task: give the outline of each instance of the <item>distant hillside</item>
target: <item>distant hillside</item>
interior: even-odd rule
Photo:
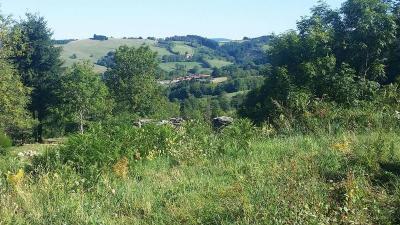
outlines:
[[[89,39],[73,41],[63,45],[58,45],[63,48],[62,57],[65,62],[65,66],[69,66],[76,62],[83,60],[89,60],[95,64],[99,59],[107,54],[107,53],[116,49],[120,46],[125,45],[135,47],[139,47],[143,45],[148,45],[152,50],[157,52],[160,55],[168,55],[172,54],[167,50],[156,46],[156,41],[151,40],[135,39],[116,39],[112,38],[104,41],[93,40]],[[96,65],[96,69],[99,71],[105,71],[106,68],[102,66]]]
[[[155,40],[155,38],[147,39],[121,39],[111,38],[107,40],[101,41],[89,39],[81,40],[69,40],[62,44],[64,42],[56,42],[63,48],[62,57],[65,62],[65,66],[69,66],[76,62],[84,60],[88,60],[94,63],[95,67],[98,72],[104,72],[110,64],[112,54],[108,54],[120,46],[125,45],[133,47],[139,47],[145,45],[149,46],[153,51],[157,52],[160,59],[160,68],[172,76],[178,71],[177,76],[189,71],[194,71],[211,74],[213,68],[219,68],[233,64],[244,66],[247,64],[256,65],[265,63],[266,61],[264,53],[269,41],[269,37],[263,37],[241,41],[232,41],[225,39],[209,39],[194,35],[176,36],[168,38]]]
[[[211,40],[213,40],[217,42],[228,42],[233,41],[231,39],[221,38],[211,38]]]

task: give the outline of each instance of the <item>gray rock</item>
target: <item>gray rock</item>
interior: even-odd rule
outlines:
[[[154,124],[159,126],[166,125],[168,124],[178,128],[179,127],[181,127],[185,121],[183,118],[171,118],[167,120],[156,121],[151,119],[142,119],[134,123],[134,125],[140,128],[146,125],[150,124]]]
[[[140,128],[145,125],[149,124],[154,123],[154,120],[150,119],[142,119],[138,120],[138,121],[134,123],[134,125]]]
[[[233,123],[234,119],[230,117],[224,116],[220,117],[217,117],[213,119],[213,124],[214,128],[222,128],[228,126]]]
[[[175,127],[181,127],[185,121],[183,118],[172,118],[168,121]]]

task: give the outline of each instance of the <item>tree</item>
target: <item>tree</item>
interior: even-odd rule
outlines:
[[[145,47],[135,48],[126,46],[122,46],[115,51],[115,65],[106,72],[104,76],[105,81],[110,90],[112,95],[115,99],[117,112],[123,112],[134,113],[143,116],[148,116],[153,114],[157,111],[158,103],[162,97],[155,79],[158,63],[156,56],[156,53],[152,52],[149,47]]]
[[[316,98],[326,100],[344,106],[355,106],[359,101],[372,100],[380,85],[384,83],[387,72],[389,49],[395,41],[396,25],[393,15],[390,11],[389,1],[381,0],[347,0],[340,10],[332,10],[325,3],[321,3],[312,9],[311,17],[303,17],[298,24],[298,31],[291,31],[279,36],[273,36],[268,53],[271,64],[274,69],[270,73],[263,87],[252,91],[244,102],[239,113],[244,116],[248,116],[258,122],[279,117],[284,109],[287,114],[302,115],[306,106]],[[396,67],[391,67],[391,74],[395,74]]]
[[[200,67],[196,65],[196,66],[189,70],[188,72],[192,74],[199,74],[200,72]]]
[[[59,78],[62,73],[61,67],[62,63],[60,59],[61,48],[55,47],[52,40],[52,31],[47,27],[47,23],[44,18],[37,15],[28,13],[25,20],[23,20],[14,26],[13,31],[14,34],[21,34],[20,38],[14,40],[15,48],[21,51],[11,57],[20,75],[24,85],[32,89],[31,96],[32,101],[29,108],[34,118],[39,121],[35,134],[36,141],[42,141],[43,126],[43,122],[48,113],[48,109],[56,103],[56,97],[54,92],[59,86]]]
[[[8,62],[3,59],[0,59],[0,126],[0,130],[2,130],[15,138],[30,129],[33,121],[30,118],[27,110],[26,109],[29,102],[29,89],[23,86],[22,82],[20,80],[18,75],[13,67]]]
[[[100,78],[100,76],[93,71],[93,66],[88,62],[82,62],[73,65],[61,79],[61,88],[58,93],[58,96],[60,100],[60,104],[57,111],[61,113],[66,121],[78,124],[80,133],[83,134],[85,126],[92,121],[98,121],[105,118],[112,110],[112,103],[109,99],[109,93],[107,87]]]
[[[19,38],[16,36],[14,38],[10,32],[10,19],[0,15],[0,41],[1,45],[0,58],[0,132],[5,132],[15,138],[23,138],[25,132],[29,131],[33,124],[33,120],[29,116],[27,109],[27,106],[29,102],[29,97],[30,89],[25,87],[22,83],[18,74],[13,65],[9,62],[8,58],[17,54],[14,50],[12,40]],[[15,32],[14,35],[19,35]]]

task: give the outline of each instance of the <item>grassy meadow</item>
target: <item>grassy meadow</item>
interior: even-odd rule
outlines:
[[[232,65],[232,63],[224,60],[218,59],[211,59],[207,60],[208,62],[209,64],[210,62],[211,67],[222,68],[222,67]]]
[[[88,39],[73,41],[64,45],[60,45],[63,49],[61,57],[64,62],[64,65],[68,67],[79,61],[88,60],[93,63],[97,72],[105,72],[106,68],[102,66],[95,64],[98,60],[109,52],[116,49],[121,46],[124,45],[137,48],[144,45],[149,46],[152,51],[157,52],[159,59],[163,56],[173,54],[166,48],[158,47],[156,41],[144,39],[123,39],[111,38],[105,41],[100,41]],[[202,64],[198,62],[168,62],[166,63],[160,63],[160,68],[168,72],[174,71],[176,69],[175,65],[177,64],[186,66],[187,71],[197,66],[208,73],[212,72],[210,69],[204,68]],[[177,53],[181,55],[185,55],[185,52],[194,55],[197,49],[179,41],[175,41],[171,49],[172,52]],[[221,67],[230,65],[233,63],[220,59],[209,59],[208,61],[212,67],[222,68]],[[76,58],[72,57],[76,54]]]
[[[175,41],[173,45],[171,50],[176,53],[179,53],[181,55],[186,55],[184,54],[188,53],[193,55],[195,52],[195,48],[190,46],[186,44],[184,43],[186,42]]]
[[[336,134],[291,135],[287,136],[275,135],[268,128],[253,128],[246,122],[239,122],[233,126],[217,133],[202,125],[190,124],[178,130],[169,127],[127,128],[106,132],[108,128],[100,128],[82,136],[73,136],[60,147],[47,148],[43,156],[32,160],[22,160],[11,153],[0,157],[0,224],[400,224],[400,137],[396,131],[384,130],[373,130],[361,133],[343,132]],[[98,157],[103,158],[103,162],[98,161]]]
[[[166,49],[164,48],[157,47],[155,41],[142,39],[123,39],[111,38],[105,41],[100,41],[88,39],[75,41],[69,43],[64,45],[60,45],[63,49],[61,57],[65,62],[65,66],[70,66],[74,63],[84,60],[88,60],[92,62],[92,63],[96,63],[100,58],[104,56],[109,52],[116,49],[122,45],[126,45],[130,47],[135,47],[137,48],[143,45],[150,46],[151,50],[157,52],[159,56],[168,55],[172,54]],[[97,65],[95,65],[96,70],[100,72],[104,72],[107,68]],[[77,56],[76,60],[70,57],[75,54]]]

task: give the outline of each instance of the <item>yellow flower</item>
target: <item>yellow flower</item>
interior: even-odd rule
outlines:
[[[344,142],[333,144],[332,147],[333,148],[343,153],[350,153],[350,146],[351,142],[347,141],[344,141]]]
[[[127,177],[129,168],[128,167],[129,162],[127,158],[125,157],[124,157],[118,161],[113,167],[113,172],[120,178],[125,178]]]
[[[155,151],[150,151],[147,157],[145,158],[150,161],[151,161],[155,159],[157,154],[157,152]]]
[[[24,171],[23,169],[19,169],[19,171],[15,174],[13,174],[10,172],[7,173],[7,181],[12,185],[15,187],[17,187],[21,185],[24,179],[25,175]]]

